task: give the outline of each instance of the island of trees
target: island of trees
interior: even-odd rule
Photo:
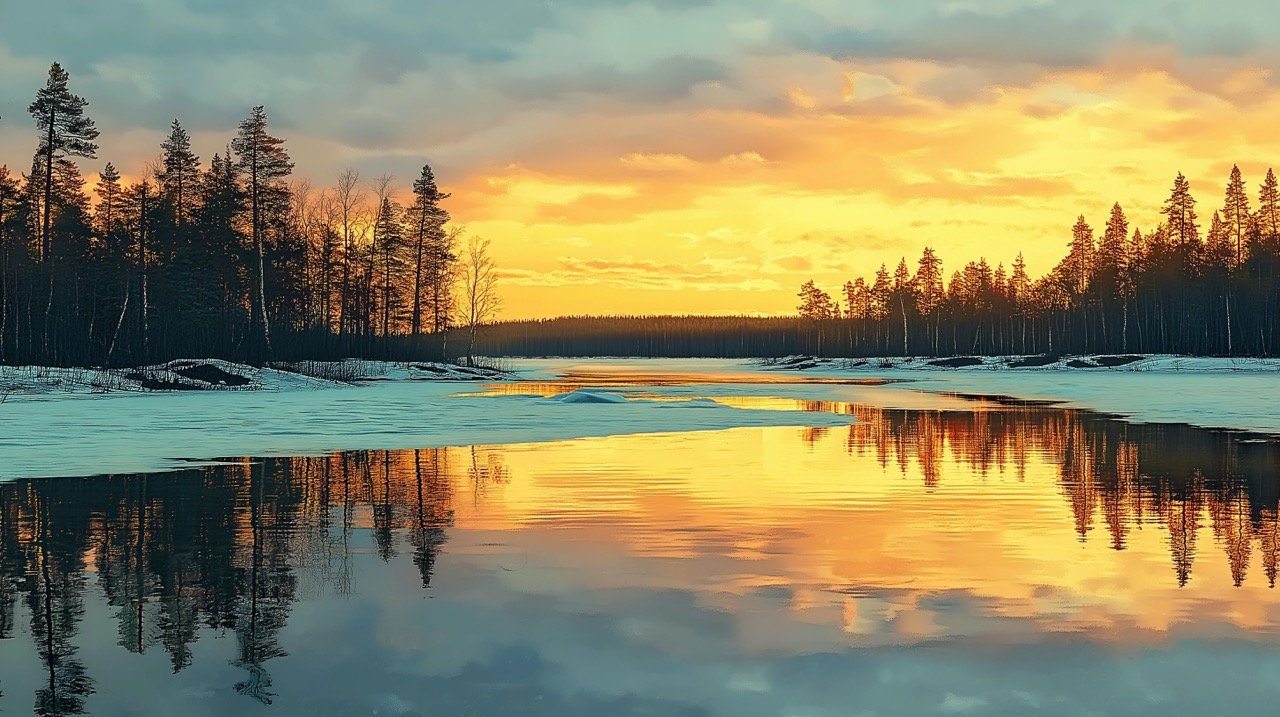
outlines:
[[[294,166],[281,138],[271,135],[264,107],[254,107],[227,146],[202,164],[182,123],[174,120],[156,158],[136,180],[127,182],[109,161],[96,179],[92,201],[76,158],[97,158],[99,133],[86,111],[87,101],[70,91],[68,73],[56,62],[28,110],[37,128],[38,144],[28,173],[20,175],[0,165],[0,363],[58,365],[133,365],[180,357],[214,357],[257,362],[275,359],[363,357],[432,358],[469,353],[479,324],[491,318],[497,306],[493,265],[484,242],[452,226],[431,166],[424,165],[411,187],[411,201],[401,207],[391,176],[365,181],[353,169],[342,172],[332,187],[320,189],[291,177]],[[461,346],[449,347],[446,339],[454,328],[462,328]]]

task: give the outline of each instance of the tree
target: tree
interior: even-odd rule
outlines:
[[[817,287],[813,281],[809,280],[803,284],[798,295],[801,301],[798,310],[800,317],[811,321],[816,327],[816,354],[821,356],[823,341],[823,322],[839,317],[839,307],[828,293]]]
[[[1114,290],[1117,278],[1125,266],[1126,245],[1129,235],[1129,223],[1120,204],[1116,202],[1112,208],[1101,240],[1097,248],[1095,271],[1110,282],[1106,288]]]
[[[936,352],[938,343],[938,319],[936,312],[945,297],[942,274],[942,263],[931,247],[925,247],[919,260],[917,270],[912,284],[918,311],[926,317],[933,317],[934,323],[932,333],[928,337],[931,351]],[[930,334],[930,328],[926,319],[926,334]]]
[[[803,318],[817,321],[838,318],[838,310],[830,294],[817,287],[814,282],[811,280],[804,283],[800,289],[799,296],[801,302],[798,308],[799,315]]]
[[[99,224],[98,231],[105,235],[113,231],[120,221],[119,212],[119,206],[121,198],[121,176],[112,163],[108,162],[99,174],[99,180],[95,192],[98,197],[96,216]]]
[[[1221,220],[1224,225],[1224,235],[1234,246],[1234,264],[1237,266],[1244,262],[1244,242],[1251,216],[1248,197],[1238,165],[1233,165],[1225,193],[1224,204],[1221,214]]]
[[[391,318],[397,303],[397,298],[394,292],[404,265],[402,254],[404,245],[398,207],[388,196],[383,195],[375,224],[375,244],[373,248],[380,262],[382,315],[381,320],[381,331],[384,341],[391,333]]]
[[[175,225],[181,229],[187,223],[192,212],[191,199],[198,181],[199,159],[191,150],[190,138],[178,120],[172,122],[169,136],[161,143],[162,155],[162,165],[157,175],[162,195],[169,203]]]
[[[1259,192],[1259,207],[1256,219],[1264,235],[1269,238],[1280,236],[1280,191],[1274,171],[1269,168]]]
[[[342,275],[340,284],[339,309],[339,335],[345,335],[353,325],[353,313],[354,289],[352,268],[356,250],[353,233],[353,227],[365,198],[359,173],[353,169],[345,169],[339,175],[335,192],[342,226]]]
[[[1196,203],[1190,192],[1189,183],[1181,172],[1175,178],[1170,197],[1166,201],[1161,211],[1166,216],[1170,237],[1178,248],[1189,252],[1199,241],[1197,218],[1194,208]]]
[[[16,274],[19,262],[17,217],[22,206],[22,193],[16,178],[12,177],[7,166],[0,164],[0,362],[11,360],[10,343],[14,330],[10,323],[10,314],[15,312],[15,304],[18,299]]]
[[[1084,294],[1090,278],[1094,251],[1094,241],[1093,230],[1081,214],[1072,229],[1072,236],[1067,257],[1065,261],[1065,268],[1070,284],[1070,292],[1077,296]]]
[[[1215,211],[1212,217],[1210,228],[1206,238],[1206,264],[1211,268],[1225,273],[1232,265],[1237,255],[1231,231],[1227,223],[1222,220],[1220,211]]]
[[[36,154],[43,160],[44,179],[40,239],[40,258],[46,261],[51,254],[50,233],[52,216],[55,164],[62,158],[76,156],[90,159],[95,158],[98,145],[94,142],[99,134],[92,119],[83,114],[88,101],[71,93],[68,88],[69,74],[55,61],[50,68],[46,86],[38,91],[36,99],[28,107],[40,133],[40,144]]]
[[[256,281],[256,319],[259,323],[265,352],[269,355],[271,351],[271,338],[266,299],[265,280],[265,236],[267,232],[267,211],[273,200],[278,203],[284,192],[280,184],[292,171],[294,166],[283,146],[284,140],[271,136],[268,132],[265,108],[260,105],[254,107],[247,118],[240,123],[238,134],[230,146],[237,156],[236,166],[244,177],[250,215],[250,234],[257,260]]]
[[[472,235],[468,240],[463,271],[465,305],[464,310],[468,341],[466,360],[468,366],[474,365],[474,351],[477,333],[480,327],[494,318],[501,307],[501,301],[496,291],[496,275],[495,264],[489,253],[490,241]]]
[[[918,262],[918,267],[913,282],[913,286],[917,299],[917,306],[922,313],[930,313],[936,308],[944,297],[944,290],[942,276],[942,263],[932,248],[925,247]]]
[[[423,289],[430,292],[429,307],[432,314],[431,331],[436,334],[444,329],[448,318],[444,316],[448,301],[446,297],[450,281],[452,263],[457,259],[452,245],[454,237],[443,229],[449,218],[449,213],[440,207],[440,202],[451,195],[438,190],[433,172],[429,165],[424,165],[420,175],[413,183],[414,203],[409,209],[407,219],[411,227],[414,250],[411,325],[411,333],[415,338],[420,334],[422,326]]]

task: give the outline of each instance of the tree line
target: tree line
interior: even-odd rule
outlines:
[[[446,358],[460,351],[446,342],[452,328],[470,328],[463,336],[474,340],[475,328],[496,312],[495,274],[485,241],[472,237],[465,241],[442,204],[450,195],[440,190],[431,167],[424,164],[403,206],[390,175],[365,182],[354,169],[341,172],[334,186],[320,189],[292,176],[294,165],[283,140],[271,133],[265,108],[254,107],[225,148],[202,163],[184,126],[174,119],[156,157],[136,179],[128,182],[110,161],[98,174],[91,198],[77,159],[97,159],[99,131],[86,112],[88,102],[70,91],[68,73],[56,62],[28,109],[39,135],[29,172],[19,174],[0,164],[0,364],[112,365],[148,363],[186,355],[254,361],[297,358]]]
[[[810,322],[813,350],[838,354],[869,355],[1046,354],[1124,352],[1148,352],[1216,355],[1274,355],[1278,348],[1276,331],[1280,302],[1280,195],[1274,171],[1268,170],[1253,209],[1238,165],[1227,179],[1222,208],[1214,212],[1207,231],[1203,234],[1187,179],[1179,172],[1161,210],[1164,221],[1146,232],[1132,227],[1119,202],[1113,205],[1099,237],[1082,214],[1073,226],[1065,255],[1045,276],[1032,281],[1020,253],[1007,271],[1002,263],[992,268],[985,258],[969,262],[945,280],[941,259],[927,246],[912,271],[904,257],[891,274],[883,264],[872,277],[849,280],[835,298],[809,280],[800,289],[799,317]]]

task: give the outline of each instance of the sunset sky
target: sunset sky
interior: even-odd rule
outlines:
[[[1111,203],[1119,200],[1143,229],[1153,225],[1175,172],[1188,174],[1207,225],[1232,163],[1240,163],[1252,197],[1269,163],[1280,163],[1280,29],[1270,2],[984,0],[945,2],[918,0],[477,0],[449,4],[408,0],[136,0],[105,2],[0,0],[0,162],[26,171],[36,139],[26,108],[54,59],[64,63],[102,133],[99,159],[83,162],[90,177],[109,159],[132,175],[152,156],[174,116],[190,129],[203,161],[222,149],[251,105],[264,103],[304,177],[323,187],[348,165],[371,177],[389,171],[406,187],[424,161],[435,167],[456,220],[493,241],[508,318],[583,313],[786,313],[794,310],[797,285],[811,277],[829,289],[905,255],[912,264],[926,244],[939,250],[947,273],[979,255],[1007,265],[1020,249],[1037,275],[1061,256],[1077,213],[1100,226]]]

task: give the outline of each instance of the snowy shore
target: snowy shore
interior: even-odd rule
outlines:
[[[265,369],[213,361],[171,362],[160,367],[106,373],[71,369],[3,368],[0,377],[0,479],[167,470],[200,461],[239,456],[313,455],[342,450],[413,448],[492,443],[518,443],[635,433],[678,432],[742,427],[847,425],[851,417],[832,413],[731,407],[705,398],[759,396],[866,403],[886,408],[968,409],[967,397],[996,396],[1099,411],[1140,422],[1177,423],[1280,435],[1280,361],[1143,356],[1108,368],[1104,357],[1084,357],[1012,367],[1008,358],[979,358],[940,365],[936,359],[848,361],[797,358],[771,362],[709,359],[554,359],[509,361],[510,373],[438,365],[353,362]],[[514,379],[619,386],[676,400],[653,400],[597,389],[553,400],[535,395],[476,395],[476,382]]]
[[[567,401],[532,395],[466,395],[479,389],[472,374],[373,365],[374,375],[362,375],[351,383],[219,363],[221,369],[253,380],[232,390],[104,390],[83,383],[51,385],[46,381],[41,391],[11,394],[0,406],[0,480],[27,477],[84,476],[112,473],[161,471],[227,457],[313,455],[345,450],[402,449],[476,444],[519,443],[637,433],[680,432],[754,426],[815,426],[848,425],[849,416],[801,411],[740,409],[708,401],[624,400],[603,392],[585,393]]]
[[[41,397],[133,392],[229,390],[234,391],[275,390],[303,390],[377,381],[441,380],[459,381],[501,380],[507,376],[504,372],[489,368],[475,368],[443,363],[397,363],[363,360],[282,362],[260,367],[214,359],[183,359],[155,365],[133,368],[56,368],[36,366],[0,366],[0,402]]]

